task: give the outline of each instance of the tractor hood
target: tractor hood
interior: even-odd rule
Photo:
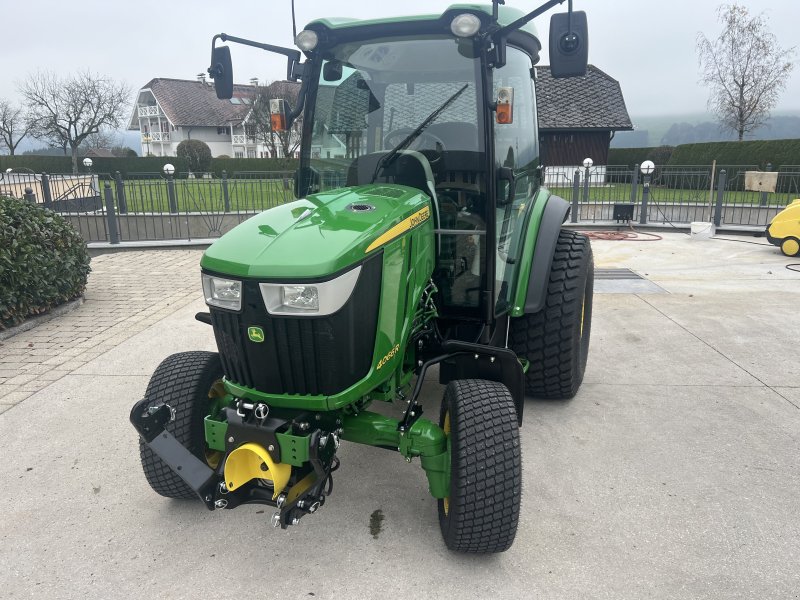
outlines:
[[[264,211],[237,226],[213,244],[204,254],[201,263],[202,269],[221,274],[262,279],[314,279],[328,276],[359,262],[405,231],[430,218],[430,198],[418,189],[392,184],[370,184],[320,193]]]

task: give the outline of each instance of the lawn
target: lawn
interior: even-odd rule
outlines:
[[[289,180],[273,179],[228,179],[227,184],[231,212],[256,212],[294,200],[293,182]],[[223,183],[221,179],[209,180],[176,180],[174,184],[175,196],[178,212],[221,212],[225,210]],[[128,213],[169,213],[170,209],[167,181],[161,179],[125,180],[124,185]],[[120,202],[118,197],[116,202],[118,210]]]

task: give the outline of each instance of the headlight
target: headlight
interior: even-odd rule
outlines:
[[[361,266],[358,266],[329,281],[308,283],[260,283],[259,286],[266,309],[272,315],[319,316],[329,315],[341,310],[352,294],[361,272]]]
[[[452,32],[456,36],[464,38],[474,36],[479,30],[481,25],[481,21],[476,15],[468,13],[464,13],[456,16],[452,19],[450,27]]]
[[[313,50],[317,46],[319,39],[317,33],[311,30],[304,30],[297,34],[295,39],[295,43],[297,47],[306,52]]]
[[[319,294],[317,286],[295,285],[282,286],[281,293],[283,306],[305,310],[310,310],[319,311]]]
[[[236,311],[241,310],[242,288],[242,282],[205,274],[202,274],[202,284],[206,303],[209,305]]]

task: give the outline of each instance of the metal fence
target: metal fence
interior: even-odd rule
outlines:
[[[0,193],[40,203],[66,217],[88,242],[103,242],[204,239],[217,237],[258,212],[294,200],[294,172],[238,172],[215,179],[209,174],[196,175],[181,173],[171,177],[160,173],[137,173],[122,177],[119,172],[72,175],[17,173],[0,173]],[[545,181],[552,191],[572,203],[571,219],[573,223],[638,223],[685,224],[696,221],[713,221],[717,224],[763,227],[786,205],[800,195],[800,166],[786,166],[779,169],[775,193],[745,191],[745,171],[756,170],[755,166],[718,166],[713,172],[710,166],[663,166],[645,177],[638,168],[612,165],[592,168],[546,169]],[[319,174],[325,188],[345,184],[334,177],[337,173],[323,173]]]
[[[800,197],[800,166],[782,167],[778,173],[775,192],[749,191],[745,189],[746,172],[758,170],[757,166],[737,165],[733,166],[719,165],[715,170],[708,166],[666,166],[657,168],[651,174],[643,175],[637,164],[634,168],[615,166],[576,169],[571,173],[559,172],[546,175],[552,190],[570,201],[572,205],[571,218],[572,223],[633,223],[685,224],[697,221],[713,221],[718,225],[750,226],[754,228],[766,226],[776,214],[795,198]]]

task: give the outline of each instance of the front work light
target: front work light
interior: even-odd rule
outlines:
[[[470,37],[476,34],[479,30],[481,25],[481,21],[476,15],[468,13],[464,13],[456,16],[453,19],[450,26],[452,33],[458,37]]]
[[[296,35],[295,42],[296,46],[305,52],[312,51],[317,45],[319,40],[317,33],[311,30],[304,30]]]
[[[205,274],[202,274],[202,285],[206,303],[211,306],[232,310],[240,310],[242,297],[242,282]]]

